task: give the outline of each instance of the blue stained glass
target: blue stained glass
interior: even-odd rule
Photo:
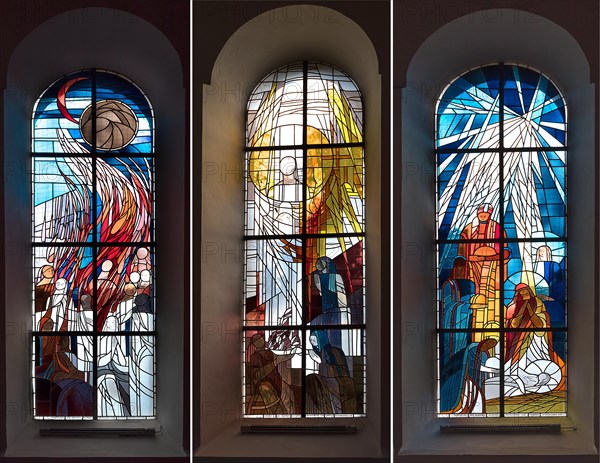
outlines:
[[[35,152],[78,153],[92,152],[92,83],[95,82],[96,130],[96,149],[101,153],[111,154],[126,153],[153,153],[153,112],[144,93],[130,81],[115,73],[97,70],[94,75],[91,71],[81,71],[70,74],[56,81],[45,91],[36,104],[33,120],[33,140],[32,147]]]
[[[513,120],[505,125],[505,147],[564,147],[566,142],[566,118],[564,100],[554,83],[545,76],[529,68],[514,65],[505,67],[504,104],[503,112],[506,121]]]
[[[154,290],[154,130],[153,111],[144,93],[132,82],[112,72],[87,69],[65,76],[46,89],[35,104],[32,120],[32,230],[34,270],[33,333],[42,343],[37,342],[36,376],[33,381],[36,419],[91,419],[96,415],[100,419],[152,418],[155,412],[154,347]],[[79,331],[89,331],[91,336],[72,336]],[[129,336],[118,336],[121,331],[127,331]],[[60,366],[53,360],[60,357]]]
[[[493,218],[499,217],[499,191],[500,187],[498,174],[500,170],[498,153],[475,153],[453,153],[438,164],[438,239],[458,239],[464,227],[476,218],[478,207],[484,203],[489,203],[496,211]]]
[[[555,237],[562,237],[566,235],[566,198],[565,185],[566,174],[565,170],[566,152],[541,151],[537,152],[512,152],[504,155],[504,193],[506,212],[504,218],[504,225],[508,238]]]
[[[504,220],[504,226],[507,236],[516,236],[516,231],[515,220],[513,210],[513,205],[510,199],[507,204]]]
[[[436,116],[438,280],[438,416],[494,416],[562,414],[566,413],[566,338],[563,330],[567,327],[566,289],[566,108],[564,100],[554,83],[545,76],[531,69],[515,65],[492,65],[470,71],[452,81],[439,99]]]
[[[534,294],[541,299],[544,309],[548,316],[546,320],[550,328],[562,328],[566,326],[566,242],[560,241],[509,243],[508,246],[511,250],[511,258],[507,266],[507,279],[504,285],[504,305],[509,306],[518,285],[523,284],[523,271],[528,272],[529,286],[533,289]]]
[[[500,80],[500,66],[492,65],[486,67],[474,69],[459,77],[449,85],[440,99],[437,110],[437,127],[436,144],[438,148],[465,149],[495,148],[500,144],[499,133],[500,111],[504,118],[504,147],[564,147],[566,143],[566,119],[564,99],[552,81],[533,70],[516,65],[504,66],[503,107],[500,108],[499,84]]]

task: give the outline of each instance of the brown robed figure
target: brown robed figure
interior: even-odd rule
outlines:
[[[283,381],[278,365],[288,361],[294,356],[295,352],[284,355],[276,355],[266,347],[266,343],[263,334],[254,334],[249,343],[254,346],[255,350],[250,359],[250,369],[251,391],[249,400],[246,406],[246,414],[287,414],[294,413],[293,395],[288,384]]]
[[[491,240],[487,242],[479,242],[459,243],[458,248],[458,254],[464,257],[466,261],[465,273],[463,277],[475,282],[475,294],[482,294],[488,301],[496,297],[496,291],[500,289],[500,279],[498,263],[500,259],[501,243],[497,242],[501,237],[501,232],[505,239],[507,234],[500,229],[500,224],[490,218],[493,211],[491,204],[481,204],[477,212],[478,223],[474,227],[471,222],[463,229],[460,236],[460,240]],[[507,266],[510,250],[504,248],[504,280],[507,280]]]

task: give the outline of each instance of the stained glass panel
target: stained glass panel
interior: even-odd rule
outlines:
[[[96,73],[96,107],[97,119],[96,123],[97,139],[97,148],[101,154],[116,153],[150,153],[154,151],[153,138],[154,124],[153,111],[146,96],[136,85],[116,74],[108,72]]]
[[[505,322],[508,323],[509,319],[511,300],[519,295],[519,289],[525,284],[542,304],[537,311],[543,312],[546,324],[551,327],[558,328],[566,328],[566,263],[567,247],[565,241],[523,241],[507,243],[511,258],[507,263],[506,280],[503,287],[504,291],[504,303],[507,308]]]
[[[438,154],[437,165],[438,190],[437,211],[438,239],[442,240],[451,239],[468,239],[473,238],[477,231],[474,225],[467,227],[476,220],[479,207],[483,204],[488,204],[493,210],[492,218],[499,216],[500,184],[498,176],[499,168],[499,154],[474,152],[452,153]]]
[[[307,232],[313,234],[321,234],[363,233],[364,227],[363,150],[359,146],[358,147],[324,148],[308,149],[307,154],[307,172],[306,193],[307,215]]]
[[[543,416],[566,412],[566,150],[566,111],[564,100],[550,79],[531,69],[514,65],[492,65],[468,71],[450,84],[439,99],[436,118],[438,302],[438,416]]]
[[[442,92],[437,109],[436,140],[436,147],[454,150],[465,149],[490,149],[500,147],[500,132],[499,128],[500,116],[500,77],[499,68],[489,66],[471,70],[455,80]]]
[[[364,276],[364,169],[362,105],[359,91],[350,77],[331,66],[306,62],[282,67],[270,74],[257,85],[248,102],[247,145],[245,168],[245,212],[246,222],[244,318],[244,416],[255,417],[353,416],[365,414],[364,385],[366,380],[364,342],[365,313]],[[311,344],[311,332],[320,339],[317,345]]]
[[[122,336],[108,335],[98,337],[97,373],[98,377],[98,417],[106,419],[135,418],[154,418],[155,383],[154,378],[155,371],[154,354],[154,348],[155,340],[154,336],[130,335]]]
[[[438,399],[438,411],[444,416],[499,416],[500,408],[498,401],[492,401],[499,396],[498,389],[500,346],[500,333],[493,331],[477,332],[469,331],[446,331],[438,335],[438,376],[439,380]],[[456,319],[460,320],[464,313],[465,306],[458,306]]]
[[[142,91],[130,81],[117,74],[105,71],[100,72],[80,71],[66,76],[53,83],[38,100],[34,108],[32,151],[38,153],[89,153],[94,149],[99,152],[126,153],[152,153],[154,125],[152,109]],[[92,110],[96,112],[96,131],[94,140]],[[95,101],[92,100],[95,91]]]
[[[566,151],[543,151],[513,152],[505,152],[504,159],[504,220],[506,235],[511,238],[558,238],[566,235]]]
[[[244,330],[244,414],[249,417],[300,417],[302,412],[302,342],[300,338],[299,330],[287,330],[283,326],[281,329],[265,330]]]
[[[352,416],[365,413],[365,406],[366,390],[364,330],[358,329],[313,329],[305,333],[308,338],[306,357],[306,415],[312,417],[345,416]],[[343,341],[339,344],[335,338],[339,338]]]
[[[360,325],[364,323],[364,257],[363,240],[359,237],[312,239],[307,241],[306,271],[305,276],[308,286],[307,321],[311,326],[320,325]],[[339,335],[331,340],[340,340]]]
[[[98,216],[96,217],[98,241],[115,243],[128,242],[149,242],[154,240],[153,207],[154,186],[153,181],[153,158],[106,157],[96,158],[96,196]]]
[[[302,321],[303,294],[302,287],[302,246],[300,240],[292,238],[287,239],[246,240],[245,322],[247,326],[301,325]]]
[[[92,265],[94,257],[93,248],[86,246],[40,246],[34,248],[33,274],[34,288],[34,304],[33,323],[34,331],[93,331],[93,302],[95,298],[95,291],[93,282]]]
[[[354,82],[346,75],[333,67],[316,62],[307,69],[307,120],[306,135],[308,144],[323,144],[358,143],[362,142],[362,103],[360,93]]]
[[[301,145],[303,141],[303,126],[304,78],[303,67],[301,63],[297,63],[277,69],[262,80],[255,88],[248,101],[247,112],[246,146],[251,147],[268,147]]]
[[[303,216],[303,195],[304,171],[303,167],[304,159],[302,150],[295,150],[254,151],[247,153],[246,218],[246,235],[268,235],[297,234],[301,232],[300,223]]]
[[[68,413],[54,406],[43,408],[43,415],[36,413],[35,418],[107,418],[148,417],[154,415],[154,274],[154,122],[152,109],[144,93],[132,82],[113,72],[92,69],[73,73],[55,81],[39,98],[34,108],[32,123],[32,181],[33,297],[32,312],[36,343],[53,339],[71,339],[70,344],[63,340],[54,342],[69,357],[75,371],[82,364],[81,353],[85,353],[86,380],[92,388],[87,406],[71,406]],[[46,389],[58,390],[65,375],[45,372]],[[103,359],[102,368],[114,368],[110,381],[100,384],[100,361],[93,362],[94,353]],[[49,331],[60,331],[61,337],[41,335]],[[126,378],[128,369],[138,382],[132,383]],[[117,405],[114,387],[124,401]],[[112,337],[99,335],[106,332],[114,333]],[[34,401],[39,399],[36,391]]]
[[[88,157],[45,157],[43,158],[33,158],[33,242],[86,242],[90,237],[94,228],[92,202],[93,193],[92,188],[91,172],[92,160]]]
[[[566,108],[564,99],[555,85],[550,79],[536,71],[525,67],[512,65],[504,67],[504,90],[503,94],[504,102],[503,110],[504,128],[504,147],[509,148],[529,148],[544,147],[561,148],[566,145]]]
[[[92,105],[92,82],[88,70],[68,75],[58,80],[50,86],[38,100],[34,109],[32,151],[38,153],[89,153],[91,149],[90,140],[85,139],[80,128],[81,115]]]
[[[59,417],[65,419],[91,419],[93,415],[94,400],[93,385],[93,344],[91,336],[62,335],[58,336],[40,335],[34,337],[33,379],[34,401],[34,413],[36,418],[50,419]]]
[[[135,247],[103,247],[98,248],[96,276],[96,290],[97,330],[104,332],[124,331],[143,332],[154,330],[154,296],[153,292],[154,284],[154,256],[152,250],[145,246]]]
[[[544,330],[535,329],[531,331],[506,331],[505,340],[504,407],[506,416],[542,416],[563,415],[567,412],[566,391],[567,376],[566,369],[566,333],[562,331]],[[535,316],[528,320],[522,318],[519,325],[532,324],[536,323]],[[512,320],[519,319],[518,308]]]

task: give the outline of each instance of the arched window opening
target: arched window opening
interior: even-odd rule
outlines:
[[[567,113],[564,98],[557,87],[548,77],[528,67],[512,64],[493,64],[469,70],[447,86],[438,101],[436,113],[437,256],[438,274],[438,416],[545,416],[566,414],[566,259],[567,255],[566,214],[566,143]]]
[[[360,92],[351,77],[331,66],[311,61],[284,66],[271,73],[258,84],[250,96],[247,107],[245,174],[245,260],[243,350],[244,374],[244,416],[251,417],[361,416],[365,414],[365,344],[364,237],[365,223],[363,113]]]
[[[34,417],[38,419],[100,419],[155,418],[155,304],[153,291],[155,270],[154,189],[154,114],[146,95],[128,79],[109,71],[91,69],[76,72],[60,78],[45,90],[34,106],[32,121],[32,151],[33,333],[32,372]]]

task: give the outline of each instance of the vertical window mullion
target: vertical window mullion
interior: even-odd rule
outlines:
[[[334,356],[325,357],[325,348],[340,353],[340,370],[353,378],[364,378],[364,359],[361,343],[351,344],[353,329],[364,335],[364,318],[352,320],[350,293],[364,288],[364,268],[361,242],[364,236],[364,197],[360,198],[360,215],[357,198],[363,182],[362,104],[358,89],[349,77],[331,66],[302,61],[277,69],[260,82],[250,96],[247,109],[246,184],[246,220],[245,303],[246,313],[255,313],[259,304],[270,322],[261,324],[245,317],[243,332],[278,330],[301,339],[289,338],[293,347],[277,348],[280,339],[266,338],[262,361],[274,350],[280,355],[296,352],[278,371],[291,376],[291,386],[296,395],[292,407],[266,406],[264,411],[254,403],[260,401],[259,380],[251,379],[252,362],[257,362],[255,341],[245,335],[244,399],[246,416],[289,415],[303,417],[346,414],[359,415],[365,413],[362,396],[353,403],[330,395],[329,389],[319,397],[319,403],[315,405],[315,389],[334,379],[327,371],[336,370],[315,360],[315,354],[332,363]],[[302,179],[296,179],[295,186],[303,190],[293,200],[278,197],[277,188],[284,180],[288,189],[295,182],[284,172],[289,156],[295,157],[298,165],[302,163]],[[286,226],[278,222],[291,200],[300,225],[288,234]],[[337,272],[336,264],[323,264],[341,256],[356,245],[351,252],[360,254],[352,262],[343,264],[344,272]],[[285,296],[299,301],[295,322],[288,323]],[[362,265],[360,284],[351,280],[350,273]],[[287,264],[271,263],[271,254]],[[356,213],[360,218],[360,230],[355,229]],[[314,337],[325,335],[317,347]],[[354,383],[348,388],[347,395],[352,396]],[[346,165],[340,165],[340,156],[345,156]],[[322,411],[329,400],[331,410]],[[357,147],[361,149],[360,153],[347,151]],[[248,281],[258,281],[256,290]],[[279,326],[272,326],[274,317],[279,321]],[[250,268],[257,265],[255,278]],[[335,319],[328,311],[336,312]],[[335,201],[328,195],[337,195]],[[258,220],[259,208],[263,214]]]
[[[506,321],[504,299],[504,263],[505,257],[503,252],[505,244],[504,232],[505,228],[504,219],[505,215],[504,208],[504,161],[505,157],[504,134],[504,105],[505,67],[503,63],[500,63],[499,68],[499,161],[499,221],[501,233],[500,234],[500,266],[499,270],[500,274],[499,309],[500,322],[499,326],[500,374],[499,407],[500,417],[504,417],[505,413],[504,407],[505,397],[505,371],[504,366],[505,360],[505,325]]]
[[[306,362],[307,348],[306,341],[308,310],[308,293],[309,289],[308,285],[307,264],[307,193],[308,161],[308,140],[307,136],[308,128],[307,122],[308,88],[308,64],[305,60],[303,63],[303,73],[302,132],[302,146],[303,164],[302,187],[302,228],[301,226],[302,240],[302,327],[300,331],[301,335],[302,357],[301,405],[301,416],[306,417],[306,396],[307,392],[306,383]]]
[[[93,314],[92,345],[93,393],[93,416],[94,420],[98,420],[98,406],[99,402],[98,397],[98,342],[99,338],[98,331],[98,286],[97,281],[98,259],[98,236],[99,230],[97,216],[98,212],[97,185],[97,130],[96,125],[97,121],[96,74],[96,69],[91,69],[92,91],[92,117],[91,121],[92,131],[92,193],[93,191],[91,217],[93,225],[92,233],[93,253],[93,295],[92,300]]]
[[[33,208],[33,257],[41,262],[34,264],[33,339],[56,343],[54,354],[49,344],[42,353],[38,344],[34,344],[32,381],[42,384],[34,397],[37,419],[95,419],[146,418],[155,415],[155,374],[141,362],[154,362],[155,349],[154,252],[154,115],[147,97],[135,84],[116,73],[89,68],[61,77],[48,87],[36,101],[32,116]],[[108,340],[124,339],[123,356],[114,355],[108,364],[102,367],[119,385],[118,390],[129,390],[130,395],[118,392],[110,400],[116,405],[106,413],[100,392],[99,363],[103,336]],[[144,351],[135,352],[125,347],[134,338],[140,341],[142,335],[151,337],[153,345]],[[49,332],[36,325],[47,313],[62,320]],[[101,316],[109,312],[117,324],[105,332]],[[147,275],[134,284],[131,274],[147,269]],[[42,266],[53,270],[49,284],[41,273]],[[64,293],[58,291],[55,283],[59,278],[67,282]],[[41,355],[46,366],[38,375],[36,361]],[[63,390],[60,401],[44,389]],[[38,287],[43,293],[44,310],[39,309]],[[142,331],[131,325],[134,317],[143,325]],[[149,250],[145,257],[137,252],[142,248]],[[147,297],[146,302],[136,302],[139,295]],[[146,343],[134,342],[137,347],[145,347]],[[145,360],[134,355],[140,353],[146,356]],[[68,396],[76,391],[78,399]],[[102,267],[108,259],[112,265]],[[106,274],[100,279],[100,268]],[[125,375],[116,374],[125,368]]]
[[[474,415],[489,415],[488,400],[501,417],[518,413],[532,414],[560,412],[566,374],[566,362],[556,353],[551,334],[567,331],[561,324],[561,311],[566,313],[566,305],[555,301],[543,291],[553,291],[557,298],[565,298],[565,262],[566,218],[559,212],[566,201],[566,116],[564,100],[552,81],[538,72],[523,66],[500,63],[471,69],[453,80],[441,94],[437,104],[435,122],[436,192],[438,235],[435,241],[438,248],[437,282],[438,302],[438,413],[442,416],[465,416],[479,402],[484,407]],[[488,203],[498,210],[497,233],[490,228],[494,221],[491,216],[478,218],[481,207]],[[536,354],[528,354],[538,332],[546,333],[548,347],[539,346]],[[493,349],[481,341],[492,340],[496,336],[500,337]],[[497,370],[485,363],[497,355]],[[551,409],[534,395],[554,401]],[[518,391],[515,386],[525,373],[529,375]],[[465,355],[476,347],[478,352],[474,359]],[[531,304],[536,308],[523,315],[521,310]],[[497,173],[493,162],[484,153],[497,157]],[[508,293],[514,285],[515,296],[507,302]],[[496,245],[498,257],[487,259],[497,253],[486,248]],[[534,317],[544,321],[542,327],[534,324]],[[558,340],[558,352],[567,352]],[[464,246],[477,246],[460,251],[460,242]],[[465,259],[464,270],[460,265],[460,256]],[[465,363],[466,371],[455,370]],[[484,333],[473,337],[468,333]],[[558,252],[553,259],[552,248]],[[542,368],[538,376],[535,368]]]

